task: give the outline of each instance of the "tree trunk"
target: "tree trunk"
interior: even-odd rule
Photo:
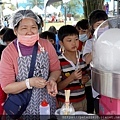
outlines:
[[[83,0],[83,3],[84,15],[85,18],[88,18],[89,14],[94,10],[99,9],[104,9],[103,5],[104,7],[104,0]]]

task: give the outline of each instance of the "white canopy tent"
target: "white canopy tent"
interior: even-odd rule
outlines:
[[[5,8],[3,11],[3,16],[9,15],[13,14],[13,10],[9,9],[10,8]]]
[[[31,10],[36,13],[39,14],[44,14],[44,11],[39,8],[39,7],[35,5]]]
[[[46,9],[46,13],[52,14],[53,13],[58,13],[60,11],[51,5],[49,6],[47,6]]]

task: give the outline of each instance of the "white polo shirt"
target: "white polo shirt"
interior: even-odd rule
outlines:
[[[93,38],[87,40],[83,49],[83,59],[85,62],[85,56],[84,58],[85,54],[90,53],[92,52],[93,40]],[[95,98],[100,94],[94,90],[93,87],[92,88],[93,98]],[[92,84],[90,85],[92,86]]]

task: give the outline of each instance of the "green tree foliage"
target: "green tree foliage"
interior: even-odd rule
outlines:
[[[67,14],[72,14],[73,16],[79,13],[79,10],[82,6],[82,0],[71,0],[68,2],[63,4],[62,2],[56,2],[52,4],[53,6],[57,8],[60,4],[61,5],[63,9],[64,13],[65,11],[64,12],[65,9],[64,8],[66,7]]]
[[[28,5],[31,6],[32,9],[35,5],[41,8],[45,7],[44,6],[44,1],[42,0],[28,0]]]
[[[103,9],[104,4],[104,0],[83,0],[83,3],[84,15],[85,18],[88,18],[89,14],[94,10],[99,9]]]
[[[71,0],[67,3],[64,3],[64,4],[61,2],[56,2],[52,4],[53,6],[57,8],[60,4],[61,5],[63,9],[64,13],[66,11],[64,11],[65,9],[64,8],[66,7],[67,14],[72,14],[73,16],[73,17],[78,14],[79,14],[79,10],[82,6],[83,7],[84,13],[84,17],[87,18],[88,18],[88,15],[94,10],[99,9],[103,9],[104,3],[105,0]],[[35,6],[36,5],[42,9],[43,9],[44,5],[44,0],[28,0],[28,5],[32,7],[31,8]]]
[[[73,17],[79,13],[79,9],[82,7],[82,3],[81,0],[71,0],[67,3],[62,4],[63,8],[66,7],[66,10],[67,14],[72,14]]]
[[[59,6],[63,3],[61,2],[56,2],[52,4],[53,6],[57,8]]]
[[[71,14],[72,12],[73,15],[79,12],[79,8],[82,7],[82,4],[80,0],[73,0],[69,1],[66,5],[67,9],[67,13]]]

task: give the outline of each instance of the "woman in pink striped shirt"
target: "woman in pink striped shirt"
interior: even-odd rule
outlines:
[[[17,38],[5,48],[1,58],[0,69],[0,83],[3,90],[6,94],[16,94],[21,92],[28,88],[29,89],[33,89],[32,92],[32,96],[28,106],[27,107],[23,114],[24,115],[38,115],[40,114],[39,109],[39,105],[45,98],[47,101],[50,105],[51,110],[51,114],[55,114],[54,113],[56,109],[56,101],[55,97],[57,93],[57,86],[56,81],[59,77],[61,72],[60,69],[60,64],[58,58],[58,57],[54,48],[49,41],[42,39],[39,38],[39,34],[38,31],[40,24],[40,19],[30,10],[21,10],[17,12],[16,12],[13,18],[13,23],[14,33],[16,34]],[[32,78],[28,78],[28,76],[30,65],[32,53],[34,45],[37,41],[38,45],[38,49],[36,61],[34,71],[34,73]]]

